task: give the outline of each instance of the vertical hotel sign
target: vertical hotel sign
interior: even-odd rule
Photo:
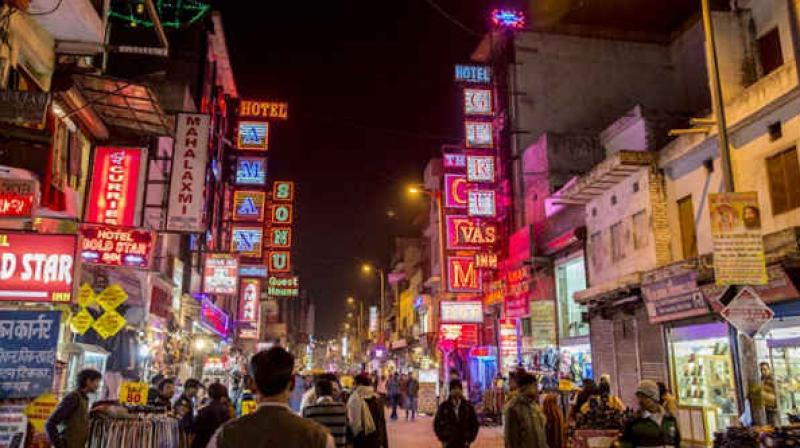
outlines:
[[[139,188],[144,172],[141,165],[146,159],[146,150],[142,148],[131,148],[102,146],[95,149],[92,173],[92,181],[86,209],[85,222],[123,226],[136,226],[137,207],[142,189]]]
[[[196,114],[180,113],[177,118],[177,126],[174,147],[173,160],[167,223],[167,230],[189,232],[199,232],[204,231],[202,209],[208,151],[208,137],[210,117],[204,114]]]

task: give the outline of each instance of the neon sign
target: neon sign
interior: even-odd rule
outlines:
[[[495,26],[519,30],[524,28],[526,24],[526,19],[525,15],[522,11],[509,9],[496,9],[491,12],[492,21]]]
[[[466,115],[476,115],[489,116],[493,115],[493,97],[491,89],[469,88],[464,88],[464,111]]]
[[[259,320],[259,309],[261,285],[261,280],[254,278],[242,278],[240,283],[239,320],[240,322],[255,323]]]
[[[36,199],[38,188],[38,184],[35,180],[13,179],[0,179],[0,217],[27,217],[31,216]]]
[[[291,253],[288,251],[269,251],[267,256],[268,258],[268,267],[270,273],[286,273],[291,272]]]
[[[465,121],[466,145],[469,148],[483,148],[490,149],[494,147],[494,135],[493,124],[490,122],[478,121]]]
[[[150,264],[150,259],[155,237],[155,233],[147,230],[130,229],[106,226],[85,226],[80,228],[80,254],[82,262],[114,266],[122,266],[142,268],[148,268]]]
[[[269,229],[269,241],[270,247],[275,248],[286,248],[291,247],[292,243],[292,229],[287,227],[286,228],[280,227],[273,227]]]
[[[288,120],[288,103],[284,102],[257,101],[249,100],[241,100],[239,107],[238,116],[241,118],[252,118],[273,119]]]
[[[481,301],[442,301],[440,305],[441,307],[440,321],[443,323],[483,323],[483,307]]]
[[[0,234],[0,301],[47,302],[70,302],[73,284],[74,256],[77,238],[73,235],[53,235],[9,232]]]
[[[208,141],[210,122],[210,116],[205,114],[178,114],[170,185],[170,196],[166,229],[176,231],[201,232],[206,229],[203,221],[205,184],[208,154]]]
[[[470,182],[485,183],[493,183],[496,177],[495,162],[495,156],[466,156],[467,174],[467,179]]]
[[[450,348],[468,348],[477,345],[479,341],[479,328],[477,324],[453,324],[441,323],[439,329],[440,348],[444,349]]]
[[[204,258],[203,277],[203,292],[207,294],[235,295],[237,291],[238,273],[239,264],[238,259],[235,255],[227,253],[206,253]]]
[[[259,265],[249,264],[243,264],[239,266],[239,277],[247,277],[268,278],[268,271],[267,266],[258,264]]]
[[[233,251],[243,256],[257,258],[261,257],[262,251],[263,230],[259,227],[243,226],[234,226],[232,232]]]
[[[476,265],[474,257],[464,256],[447,257],[448,277],[448,288],[449,292],[478,292],[482,291],[482,280]]]
[[[238,123],[237,145],[237,149],[244,150],[252,150],[265,151],[268,149],[269,135],[269,123],[265,122],[258,122],[244,121]]]
[[[130,227],[135,225],[137,195],[142,162],[143,150],[138,148],[96,147],[95,151],[92,174],[92,180],[85,219],[86,222]]]
[[[496,214],[496,195],[494,190],[472,190],[468,192],[468,215],[476,217],[494,217]]]
[[[465,154],[451,153],[443,153],[443,164],[444,168],[449,169],[462,169],[466,168],[467,163]]]
[[[297,297],[299,294],[299,279],[297,276],[285,277],[279,277],[271,276],[268,281],[268,287],[267,294],[271,297]]]
[[[470,218],[462,215],[446,215],[445,219],[446,223],[447,249],[454,250],[471,250],[478,249],[478,246],[469,244],[460,238],[460,228],[464,226],[471,226],[473,225]]]
[[[473,65],[455,65],[455,80],[459,82],[482,84],[490,84],[492,81],[492,75],[491,68],[487,66]]]
[[[272,224],[283,224],[287,225],[292,223],[292,212],[293,208],[291,204],[273,204],[272,211]]]
[[[492,270],[497,269],[498,263],[498,257],[496,253],[484,252],[486,253],[478,253],[475,255],[476,267],[483,269],[488,269]]]
[[[294,182],[290,181],[273,181],[273,195],[272,197],[273,201],[277,201],[290,202],[294,199]]]
[[[259,222],[263,221],[266,194],[261,191],[251,191],[239,190],[234,192],[233,203],[233,221],[255,221]]]
[[[266,178],[267,174],[266,167],[266,158],[262,157],[237,157],[236,174],[236,183],[240,185],[266,185]]]
[[[201,307],[200,320],[201,325],[207,328],[216,334],[224,338],[228,336],[229,322],[229,316],[222,310],[209,301],[207,298],[202,301]]]
[[[444,174],[445,192],[445,207],[450,208],[467,208],[468,204],[468,195],[467,195],[469,186],[465,175],[449,174]]]

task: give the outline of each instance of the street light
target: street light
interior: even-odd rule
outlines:
[[[377,268],[369,263],[363,263],[361,267],[362,274],[369,275],[376,272],[378,275],[380,283],[380,299],[379,310],[378,329],[379,337],[383,338],[383,322],[384,314],[385,292],[385,273],[383,269],[379,267]]]
[[[444,211],[442,203],[442,194],[441,190],[434,190],[432,191],[425,188],[424,185],[410,185],[407,189],[408,193],[416,195],[419,194],[425,194],[431,197],[436,204],[438,216],[438,236],[440,264],[440,293],[442,296],[446,293],[445,274],[445,248],[444,215]]]

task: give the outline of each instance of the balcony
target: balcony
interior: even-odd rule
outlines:
[[[32,14],[53,12],[34,16],[37,23],[48,31],[58,43],[57,51],[61,52],[66,45],[65,52],[69,53],[73,52],[82,53],[82,51],[76,49],[69,51],[77,44],[89,48],[95,48],[97,52],[104,41],[104,25],[103,20],[91,0],[45,0],[35,2],[28,11]]]
[[[797,65],[794,60],[789,60],[781,67],[752,84],[725,105],[728,128],[735,130],[743,124],[746,118],[769,106],[775,101],[788,94],[798,86]]]

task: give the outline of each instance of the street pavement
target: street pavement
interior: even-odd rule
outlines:
[[[387,414],[387,422],[389,437],[389,448],[433,448],[442,446],[437,440],[433,431],[433,418],[426,416],[419,416],[414,422],[405,420],[403,411],[397,421],[388,420],[388,411]],[[478,438],[471,448],[503,448],[502,427],[481,427]]]

